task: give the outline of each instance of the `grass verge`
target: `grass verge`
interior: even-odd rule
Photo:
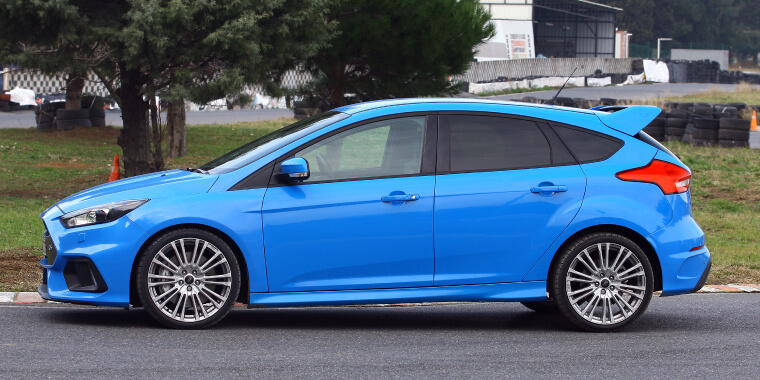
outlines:
[[[115,142],[119,129],[106,127],[82,129],[65,132],[40,133],[33,129],[0,129],[0,235],[0,291],[33,291],[39,283],[38,263],[41,253],[40,233],[44,230],[38,215],[58,200],[76,192],[107,181],[113,156],[121,151]],[[714,266],[707,283],[760,283],[760,150],[695,147],[677,142],[666,143],[694,172],[692,189],[695,217],[707,234],[707,244],[713,254]],[[246,142],[292,122],[292,120],[214,125],[187,126],[188,156],[167,161],[167,168],[198,166]]]

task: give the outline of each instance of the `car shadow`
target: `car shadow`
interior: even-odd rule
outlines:
[[[518,304],[482,303],[471,304],[419,306],[356,307],[317,307],[254,309],[235,308],[220,322],[213,326],[211,330],[224,329],[337,330],[360,330],[364,329],[389,330],[429,330],[433,331],[492,330],[580,332],[560,314],[542,314],[525,309]],[[164,328],[140,308],[126,309],[84,307],[80,308],[62,308],[46,315],[50,322],[73,325],[118,328]],[[710,330],[713,326],[698,316],[666,313],[667,315],[647,313],[635,324],[621,331],[641,333],[678,330],[682,326],[690,330],[697,329]]]

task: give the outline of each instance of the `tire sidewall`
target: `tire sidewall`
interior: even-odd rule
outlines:
[[[652,266],[647,256],[639,246],[629,239],[620,235],[609,233],[594,233],[576,241],[563,251],[556,267],[551,275],[552,294],[560,312],[576,326],[588,331],[604,332],[618,330],[635,322],[646,310],[651,300],[654,286],[654,278]],[[568,271],[573,261],[578,254],[588,247],[600,243],[609,243],[607,242],[621,245],[632,251],[641,263],[646,275],[646,290],[641,304],[633,314],[621,322],[609,325],[601,325],[590,322],[578,315],[568,298],[565,284]]]
[[[153,241],[144,251],[139,261],[135,280],[138,296],[145,310],[156,320],[167,327],[185,329],[198,329],[210,327],[223,319],[234,305],[239,294],[241,278],[240,268],[236,258],[229,245],[217,236],[205,230],[193,229],[181,229],[166,233]],[[147,278],[151,262],[159,250],[171,242],[181,238],[193,239],[197,238],[205,240],[217,247],[223,254],[229,263],[232,276],[232,284],[230,290],[230,295],[217,313],[206,319],[196,322],[182,322],[172,319],[164,314],[152,301],[148,287]]]

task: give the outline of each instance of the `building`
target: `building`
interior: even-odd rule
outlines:
[[[590,57],[615,58],[616,15],[623,9],[583,0],[479,0],[491,13],[493,22],[496,28],[496,36],[478,48],[476,59],[480,61],[527,58],[586,58]]]

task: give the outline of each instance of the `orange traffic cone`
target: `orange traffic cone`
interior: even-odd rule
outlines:
[[[115,181],[120,179],[119,164],[119,157],[117,153],[114,158],[113,165],[113,169],[111,173],[110,174],[108,182],[110,182]]]
[[[753,110],[753,114],[751,120],[751,130],[756,131],[758,131],[757,121],[756,112],[757,111]]]

